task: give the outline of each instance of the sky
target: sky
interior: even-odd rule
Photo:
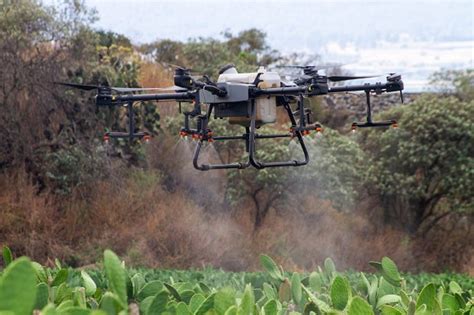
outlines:
[[[188,0],[184,1],[130,0],[85,0],[86,5],[97,9],[99,20],[94,27],[125,34],[135,43],[143,43],[166,38],[183,41],[199,37],[220,37],[223,31],[230,31],[234,33],[254,27],[266,32],[270,46],[284,53],[299,52],[322,55],[324,62],[345,64],[344,68],[356,74],[402,72],[408,90],[428,90],[428,77],[435,71],[442,69],[460,69],[473,68],[474,50],[474,0],[441,1],[397,0],[364,1],[360,0],[348,1],[336,0],[328,1],[238,0]],[[60,0],[49,0],[45,3],[54,3]]]

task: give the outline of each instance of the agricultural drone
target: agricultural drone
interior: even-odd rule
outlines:
[[[131,141],[138,139],[150,141],[150,133],[135,130],[133,104],[137,102],[150,101],[177,101],[181,106],[182,102],[192,103],[192,110],[184,112],[184,125],[181,129],[180,136],[185,137],[190,136],[197,142],[193,157],[193,164],[196,169],[204,171],[214,169],[244,169],[250,166],[260,169],[271,167],[296,166],[306,165],[309,161],[309,155],[303,138],[312,131],[321,132],[321,125],[313,122],[310,109],[305,107],[304,98],[332,93],[360,91],[365,93],[367,104],[366,121],[352,123],[352,129],[370,127],[397,126],[397,121],[372,121],[370,95],[388,92],[399,91],[403,103],[402,92],[404,85],[400,75],[392,73],[386,77],[386,82],[368,83],[357,85],[330,87],[328,83],[350,80],[370,78],[375,76],[328,76],[319,74],[317,66],[287,66],[303,70],[303,74],[290,82],[283,81],[277,72],[266,71],[262,66],[255,73],[238,73],[234,65],[230,64],[220,69],[217,82],[212,81],[207,75],[199,79],[191,75],[190,69],[176,67],[174,75],[174,86],[170,88],[125,88],[67,83],[57,83],[65,86],[87,90],[97,89],[96,106],[126,106],[128,110],[128,132],[107,132],[103,139],[107,141],[111,138],[127,138]],[[225,141],[240,140],[244,141],[248,157],[247,161],[225,164],[200,164],[199,159],[201,148],[205,142]],[[256,159],[256,139],[296,138],[304,155],[303,160],[277,161],[267,162]],[[260,134],[256,132],[262,125],[276,122],[276,106],[282,106],[287,113],[291,126],[289,132],[278,134]],[[229,123],[241,125],[246,130],[242,135],[226,136],[214,135],[208,126],[212,116],[216,119],[228,119]],[[141,92],[154,91],[159,92],[154,94],[141,94]]]

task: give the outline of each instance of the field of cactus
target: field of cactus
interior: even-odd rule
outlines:
[[[102,268],[82,270],[65,267],[57,260],[55,268],[46,268],[24,257],[13,260],[10,249],[3,248],[3,261],[5,268],[0,273],[0,315],[17,314],[169,314],[187,315],[222,314],[228,315],[289,314],[332,314],[365,315],[375,314],[394,315],[408,314],[413,315],[474,315],[474,278],[457,274],[440,274],[402,275],[393,261],[385,256],[380,262],[369,262],[374,268],[374,273],[338,272],[332,260],[326,258],[325,265],[310,273],[286,273],[270,257],[263,255],[259,258],[264,272],[234,273],[211,269],[182,271],[176,270],[127,269],[117,255],[108,249],[104,253],[104,260],[99,264]]]

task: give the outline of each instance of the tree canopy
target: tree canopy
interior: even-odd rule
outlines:
[[[398,117],[400,129],[386,131],[381,134],[377,131],[371,132],[363,142],[364,147],[370,152],[370,181],[374,183],[381,195],[387,220],[405,225],[413,234],[421,229],[425,232],[429,231],[437,222],[446,216],[465,211],[473,212],[474,206],[474,135],[474,101],[461,101],[454,97],[440,97],[431,95],[419,98],[408,106],[393,109],[383,114],[383,117]]]
[[[186,42],[175,41],[169,39],[159,40],[150,44],[146,44],[141,47],[141,51],[145,54],[150,56],[158,62],[171,65],[178,65],[192,68],[195,72],[217,77],[217,72],[221,66],[230,63],[234,63],[241,72],[250,71],[254,71],[258,65],[266,66],[278,60],[280,56],[278,52],[270,49],[266,41],[266,34],[260,30],[254,29],[242,31],[235,35],[229,32],[223,33],[223,39],[207,38],[193,38]]]

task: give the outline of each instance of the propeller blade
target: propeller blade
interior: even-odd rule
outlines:
[[[113,87],[93,85],[80,84],[63,82],[54,82],[54,84],[62,85],[65,86],[79,89],[88,91],[91,90],[103,88],[108,88],[117,92],[121,93],[125,93],[145,91],[151,91],[155,90],[160,91],[186,91],[188,90],[181,87],[176,86],[172,86],[160,88],[159,87],[155,88],[137,88],[117,87]]]
[[[160,88],[159,87],[155,88],[130,88],[114,87],[110,88],[113,89],[115,91],[123,93],[127,92],[131,92],[150,91],[186,91],[188,90],[181,87],[175,86],[164,87]]]
[[[275,66],[278,68],[292,68],[305,69],[309,69],[311,68],[317,70],[322,70],[331,68],[340,67],[343,65],[341,64],[322,64],[320,65],[305,65],[307,66],[301,65],[285,65]]]
[[[102,87],[95,85],[89,85],[72,83],[62,82],[52,82],[55,84],[66,86],[79,89],[89,91],[89,90],[98,89]]]
[[[346,76],[342,75],[340,76],[334,75],[336,76],[329,76],[327,77],[329,81],[335,82],[351,80],[361,79],[379,77],[380,75],[362,76]]]
[[[306,67],[307,66],[293,65],[278,65],[274,67],[279,68],[295,68],[302,69]]]
[[[165,67],[171,67],[169,68],[179,69],[190,72],[194,72],[193,69],[184,67],[185,66],[178,65],[171,63],[165,62],[161,62],[160,64]]]
[[[281,82],[285,85],[283,86],[296,86],[296,83],[292,81],[287,80],[283,80],[282,78]]]

